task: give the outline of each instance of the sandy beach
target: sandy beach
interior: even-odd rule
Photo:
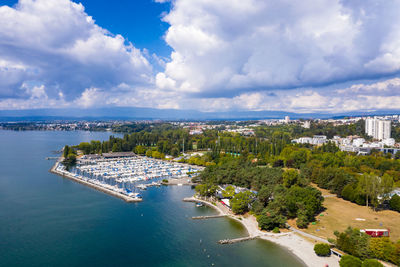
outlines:
[[[329,257],[320,257],[316,255],[313,249],[314,243],[311,242],[293,232],[289,232],[276,234],[259,230],[257,221],[255,217],[251,215],[249,216],[244,216],[234,215],[229,209],[218,202],[214,204],[204,200],[193,197],[184,199],[184,201],[197,202],[201,202],[217,210],[220,215],[224,215],[233,219],[241,223],[246,229],[250,237],[256,237],[273,242],[287,249],[305,263],[305,265],[313,267],[323,267],[327,265],[330,267],[339,267],[339,258],[332,255]]]

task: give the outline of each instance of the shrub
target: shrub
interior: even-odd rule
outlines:
[[[330,245],[325,243],[317,243],[319,244],[315,244],[314,249],[315,253],[319,256],[329,256],[331,252],[330,249]]]
[[[349,255],[345,255],[343,256],[342,256],[340,261],[339,263],[340,267],[362,267],[362,262],[359,258]]]
[[[275,227],[272,232],[275,233],[280,233],[280,229],[277,227]]]
[[[382,267],[385,266],[381,264],[378,260],[372,259],[367,259],[362,263],[362,267]]]
[[[371,256],[374,258],[383,260],[391,262],[395,264],[399,264],[400,262],[400,243],[394,243],[387,237],[382,237],[380,238],[372,238],[369,243],[369,247],[371,252]]]
[[[329,243],[335,244],[336,242],[336,240],[332,238],[329,238],[327,239]]]
[[[399,197],[396,193],[395,195],[393,195],[389,202],[390,208],[393,210],[400,212],[400,195]]]

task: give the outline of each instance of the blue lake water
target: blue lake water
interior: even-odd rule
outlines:
[[[28,131],[24,132],[0,131],[0,266],[304,266],[301,262],[286,250],[270,242],[257,240],[230,245],[219,245],[215,242],[221,239],[238,237],[246,235],[244,228],[237,222],[226,218],[193,221],[189,217],[216,213],[208,207],[197,208],[193,203],[182,202],[183,198],[194,194],[190,187],[169,187],[151,188],[143,192],[143,202],[132,204],[47,172],[55,161],[44,159],[53,155],[52,151],[61,149],[65,144],[73,145],[84,141],[109,139],[110,132],[84,132]]]

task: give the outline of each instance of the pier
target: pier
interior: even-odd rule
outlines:
[[[203,201],[205,200],[198,199],[194,197],[189,197],[185,198],[181,201],[188,202],[201,203],[205,205],[213,208],[216,209],[216,205],[214,205],[208,202],[209,201]],[[217,210],[219,211],[219,215],[220,215],[227,216],[225,215],[218,209]]]
[[[244,237],[233,239],[226,239],[220,240],[216,243],[221,244],[232,244],[236,243],[241,242],[252,240],[253,240],[259,237],[260,236],[247,236],[249,237]]]
[[[191,218],[194,220],[199,220],[206,219],[217,218],[226,217],[226,215],[210,215],[208,216],[195,216]]]
[[[229,217],[233,219],[237,219],[224,213],[221,209],[217,206],[207,201],[195,198],[196,197],[190,197],[182,199],[185,202],[193,202],[197,203],[199,202],[218,210],[220,214],[205,216],[198,216],[192,217],[193,220],[197,220],[214,218]],[[220,240],[216,243],[221,244],[231,244],[252,240],[259,238],[259,235],[249,235],[251,236],[237,238],[233,239],[226,239]]]

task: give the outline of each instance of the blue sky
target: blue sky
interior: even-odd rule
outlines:
[[[168,12],[170,7],[170,2],[159,3],[149,0],[134,1],[130,0],[107,1],[101,0],[86,0],[81,2],[85,7],[86,12],[95,18],[97,24],[102,27],[107,29],[115,34],[120,34],[133,43],[137,47],[141,49],[147,48],[150,52],[163,57],[168,57],[172,50],[164,41],[163,37],[169,25],[161,20],[162,14]]]
[[[400,109],[400,28],[400,3],[395,0],[380,1],[372,0],[353,1],[333,0],[304,0],[301,4],[288,0],[142,0],[138,1],[126,0],[115,1],[95,0],[76,1],[66,0],[3,0],[0,4],[0,109],[10,109],[130,106],[159,108],[194,109],[206,111],[253,110],[280,110],[296,112],[342,112],[360,110]]]
[[[120,34],[133,43],[137,47],[142,49],[146,48],[151,52],[164,57],[168,57],[172,50],[164,41],[163,37],[169,25],[161,20],[162,15],[170,10],[170,2],[161,3],[157,3],[151,0],[120,0],[116,1],[104,0],[90,0],[76,1],[73,2],[84,4],[86,13],[93,17],[97,24],[115,34]],[[12,6],[18,3],[18,0],[3,0],[6,5]]]

